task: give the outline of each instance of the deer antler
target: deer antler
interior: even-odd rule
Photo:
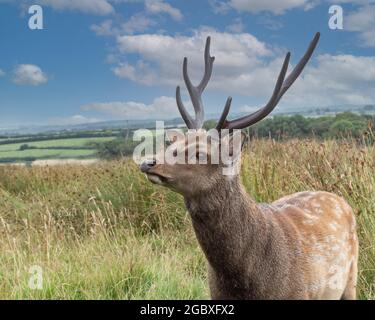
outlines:
[[[207,37],[205,48],[205,52],[204,56],[205,62],[205,70],[204,75],[201,81],[198,86],[194,86],[191,81],[188,75],[187,68],[187,59],[185,56],[183,63],[183,74],[184,80],[190,96],[194,108],[196,116],[194,120],[188,113],[181,99],[180,88],[181,87],[177,86],[176,91],[176,99],[179,111],[186,124],[189,129],[198,129],[202,128],[204,120],[204,110],[202,102],[201,96],[210,79],[212,72],[213,67],[213,63],[215,58],[210,56],[210,37]]]
[[[316,33],[305,54],[287,78],[285,80],[285,76],[287,71],[290,58],[290,52],[288,52],[284,60],[284,62],[280,72],[272,95],[270,99],[266,105],[260,109],[246,116],[230,121],[226,120],[230,107],[232,98],[230,96],[228,99],[224,109],[216,127],[217,130],[226,129],[241,129],[252,125],[258,122],[268,115],[276,106],[284,94],[291,86],[301,73],[312,55],[312,54],[315,49],[320,37],[320,32]]]

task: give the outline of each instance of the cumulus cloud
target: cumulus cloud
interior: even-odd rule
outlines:
[[[13,81],[15,84],[22,85],[28,85],[37,86],[47,82],[49,80],[48,79],[47,75],[43,72],[39,66],[30,64],[20,64],[15,67],[13,74]]]
[[[251,70],[258,65],[261,64],[262,58],[273,55],[271,49],[264,43],[260,41],[252,35],[245,33],[235,35],[228,33],[221,33],[213,30],[209,31],[202,30],[195,32],[192,37],[184,36],[177,36],[173,37],[168,35],[148,34],[129,36],[121,36],[117,38],[118,48],[121,54],[137,54],[139,58],[138,62],[134,65],[123,64],[114,69],[116,75],[138,82],[148,84],[164,84],[175,85],[179,83],[181,79],[182,57],[189,56],[189,71],[193,79],[199,80],[202,75],[203,59],[203,51],[206,38],[208,34],[212,36],[213,41],[212,50],[212,54],[216,56],[214,71],[215,76],[210,85],[212,87],[223,88],[222,84],[238,78],[244,70]]]
[[[288,94],[287,101],[291,102],[295,105],[327,105],[350,104],[370,104],[375,102],[375,92],[372,87],[375,82],[375,57],[371,57],[347,55],[336,55],[324,54],[317,57],[317,65],[308,67],[303,78],[297,81]]]
[[[163,96],[155,98],[151,104],[146,104],[139,102],[130,101],[124,102],[119,101],[115,102],[95,103],[83,106],[82,107],[83,110],[95,111],[100,112],[123,119],[135,120],[150,119],[168,119],[173,118],[178,116],[178,110],[177,110],[175,98]]]
[[[145,0],[145,3],[146,11],[153,14],[165,13],[169,15],[174,20],[178,21],[182,20],[183,16],[180,10],[171,6],[171,5],[161,0]]]
[[[352,31],[359,32],[359,36],[362,42],[362,45],[371,47],[375,46],[375,5],[366,5],[361,7],[357,10],[351,13],[345,18],[344,22],[346,30]]]
[[[114,67],[113,71],[117,76],[136,82],[148,85],[167,85],[174,86],[182,84],[182,56],[188,56],[188,68],[193,82],[197,83],[201,79],[204,68],[203,55],[205,39],[209,33],[212,37],[211,54],[216,57],[214,65],[213,75],[207,89],[231,95],[237,94],[245,96],[250,96],[258,100],[266,101],[270,97],[284,58],[284,50],[261,41],[252,35],[247,33],[234,34],[225,32],[198,30],[190,37],[178,35],[174,37],[166,35],[146,34],[130,36],[121,36],[117,38],[118,48],[122,55],[133,54],[138,55],[139,59],[135,64],[124,62]],[[293,106],[321,106],[328,105],[373,103],[375,99],[375,92],[372,87],[375,82],[375,57],[369,57],[349,55],[334,55],[325,54],[314,57],[301,76],[285,96],[281,102]],[[290,72],[295,64],[301,57],[292,55],[292,64],[289,68]]]

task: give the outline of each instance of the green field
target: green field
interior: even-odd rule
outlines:
[[[79,138],[57,139],[39,141],[35,141],[24,143],[12,143],[0,145],[0,162],[10,162],[36,159],[58,159],[75,158],[79,159],[86,158],[96,158],[96,150],[92,143],[99,143],[112,140],[116,137],[94,137],[92,138]],[[26,145],[29,147],[25,150],[20,150],[21,145]],[[6,140],[5,138],[0,141]]]

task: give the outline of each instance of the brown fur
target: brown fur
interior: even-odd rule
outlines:
[[[184,197],[187,208],[190,212],[195,233],[209,264],[209,285],[213,299],[356,299],[358,244],[354,217],[352,209],[342,198],[328,192],[301,192],[280,199],[270,204],[258,204],[245,192],[238,175],[228,177],[221,174],[221,165],[156,164],[147,173],[150,180],[180,192]],[[176,148],[187,148],[183,143]]]

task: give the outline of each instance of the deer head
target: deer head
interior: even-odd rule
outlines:
[[[229,179],[223,175],[223,168],[229,167],[233,168],[238,167],[241,146],[245,136],[240,130],[258,122],[271,113],[285,93],[291,86],[301,73],[309,60],[321,35],[317,32],[305,54],[287,78],[286,75],[290,59],[290,52],[287,53],[273,91],[272,95],[267,104],[255,112],[240,118],[232,120],[227,119],[231,104],[232,98],[228,97],[224,108],[216,127],[217,136],[213,136],[212,132],[201,130],[204,122],[204,110],[202,100],[202,94],[211,77],[215,58],[210,55],[210,36],[206,41],[204,56],[205,64],[205,71],[201,81],[196,87],[192,83],[187,72],[187,57],[183,61],[183,77],[195,111],[195,118],[191,117],[182,102],[179,85],[176,89],[176,98],[178,109],[190,132],[195,132],[196,139],[181,137],[172,141],[173,153],[183,155],[185,163],[158,163],[158,157],[146,160],[140,166],[142,172],[146,173],[150,181],[170,188],[186,196],[191,196],[197,193],[208,192],[223,179]],[[228,158],[223,162],[222,155],[222,150],[227,150]],[[232,170],[233,173],[239,170]],[[207,160],[202,163],[202,159]]]

